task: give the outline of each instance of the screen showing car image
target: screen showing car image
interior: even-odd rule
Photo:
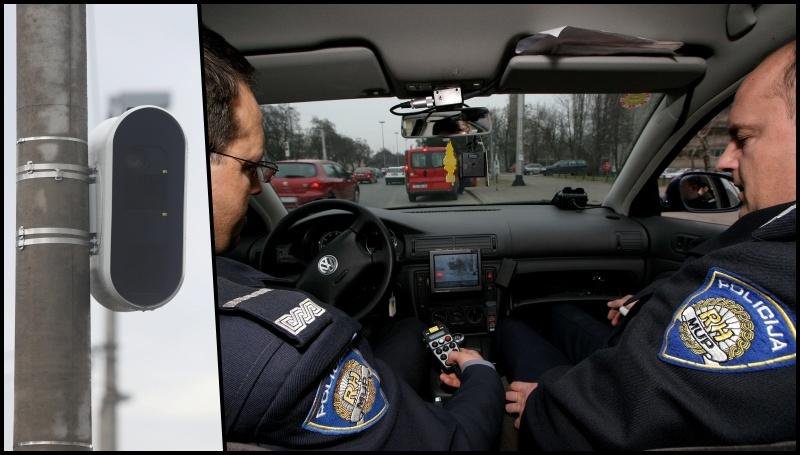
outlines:
[[[432,281],[435,290],[450,289],[475,288],[480,286],[479,277],[479,260],[477,251],[468,253],[448,254],[435,254],[433,257],[433,277]]]

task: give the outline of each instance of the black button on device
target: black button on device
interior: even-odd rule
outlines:
[[[456,344],[451,342],[449,346],[452,350],[453,349],[456,347]]]
[[[442,347],[444,348],[442,348],[444,352],[448,352],[449,351],[449,347],[446,345],[444,346]]]
[[[442,353],[442,349],[438,348],[435,351],[436,354],[440,354]]]
[[[441,360],[447,360],[448,356],[445,354],[441,354],[440,357]]]
[[[431,343],[431,345],[434,349],[435,348],[439,345],[439,343],[435,341]]]

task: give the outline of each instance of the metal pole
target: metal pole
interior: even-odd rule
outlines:
[[[399,153],[399,132],[394,132],[396,140],[395,157],[395,161],[397,161]]]
[[[104,348],[106,360],[105,383],[105,392],[102,400],[100,422],[100,437],[99,446],[100,450],[106,450],[113,451],[117,450],[117,405],[122,399],[121,395],[116,387],[117,357],[116,353],[117,349],[116,336],[116,313],[112,311],[106,311],[106,344]]]
[[[286,135],[285,152],[285,158],[290,159],[290,142],[293,131],[293,124],[291,114],[291,104],[288,107],[290,114],[288,117],[288,131]]]
[[[324,129],[320,129],[321,134],[322,150],[322,158],[323,160],[327,160],[327,156],[325,140],[325,134]]]
[[[378,121],[381,125],[381,129],[382,145],[381,153],[383,154],[383,159],[384,163],[383,167],[386,168],[386,155],[384,151],[385,150],[384,133],[384,128],[383,128],[385,121]]]
[[[92,446],[90,362],[90,309],[89,252],[82,233],[89,230],[89,185],[87,181],[69,177],[54,170],[50,177],[29,178],[37,173],[18,173],[16,216],[20,236],[16,258],[14,417],[14,450],[90,450]],[[17,166],[38,165],[54,169],[68,165],[86,167],[88,162],[87,143],[86,15],[85,5],[17,5]],[[30,237],[36,233],[33,229],[45,229],[48,234],[37,243]]]
[[[519,94],[517,95],[511,95],[517,97],[516,128],[516,145],[515,149],[516,157],[516,174],[512,186],[523,186],[525,185],[523,177],[523,129],[524,107],[524,94]]]

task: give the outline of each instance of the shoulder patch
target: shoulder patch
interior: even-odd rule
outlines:
[[[374,425],[385,415],[389,405],[380,384],[380,379],[375,371],[364,359],[358,349],[353,349],[341,358],[330,374],[323,379],[318,388],[311,408],[302,426],[306,430],[324,434],[342,435],[360,432]]]
[[[711,268],[704,282],[698,290],[689,296],[677,310],[665,334],[659,358],[663,361],[679,366],[708,371],[734,373],[777,368],[796,364],[796,316],[769,294],[731,273],[718,268]]]

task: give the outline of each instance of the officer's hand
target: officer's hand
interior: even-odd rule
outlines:
[[[610,321],[612,326],[617,326],[619,323],[622,316],[620,312],[619,313],[619,308],[625,303],[633,296],[630,294],[615,300],[609,301],[606,305],[611,309],[609,309],[607,317]],[[625,307],[629,310],[639,301],[635,301],[629,302]]]
[[[515,420],[514,425],[516,429],[519,429],[522,415],[525,409],[526,401],[531,392],[538,387],[538,383],[534,383],[515,381],[510,384],[510,390],[506,392],[505,397],[508,402],[505,406],[505,410],[510,414],[518,414],[518,416]]]
[[[463,370],[463,364],[470,360],[482,360],[482,356],[476,351],[465,348],[461,348],[460,351],[451,351],[448,355],[447,363],[451,365],[455,363]],[[451,387],[456,388],[460,387],[461,384],[459,378],[453,373],[440,373],[440,380],[445,384]]]

